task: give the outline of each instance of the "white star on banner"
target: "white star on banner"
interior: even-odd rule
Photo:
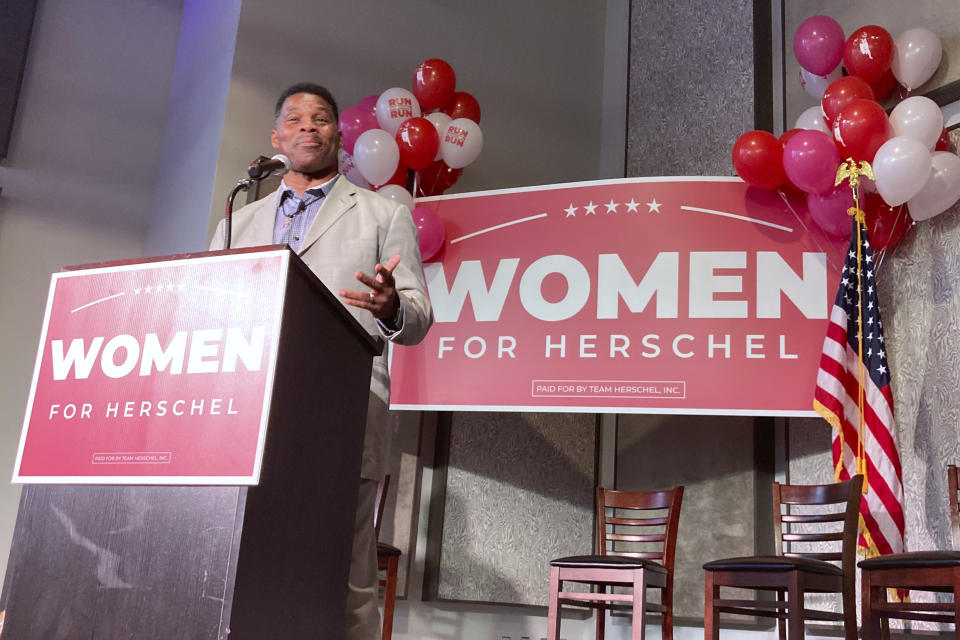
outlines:
[[[575,213],[578,207],[574,207],[571,202],[568,208],[567,208],[563,210],[567,213],[565,217],[575,217]]]
[[[625,203],[627,207],[627,213],[633,212],[637,212],[637,209],[640,203],[636,202],[632,197],[629,202]]]
[[[653,214],[653,212],[660,213],[659,207],[664,203],[658,203],[654,197],[651,202],[646,203],[649,209],[648,212]]]
[[[592,204],[592,200],[588,205],[584,206],[585,211],[585,215],[595,215],[595,211],[598,205]]]
[[[618,203],[614,203],[613,199],[612,198],[610,202],[605,204],[607,213],[616,212],[616,208],[620,205]]]

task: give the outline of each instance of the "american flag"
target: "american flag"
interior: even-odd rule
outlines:
[[[860,504],[860,546],[867,556],[901,553],[904,549],[904,531],[902,473],[897,447],[891,388],[875,280],[875,266],[865,227],[854,219],[852,237],[824,342],[815,392],[814,409],[833,426],[833,458],[837,480],[846,480],[860,471],[865,477],[865,491]],[[861,341],[860,322],[864,328]]]

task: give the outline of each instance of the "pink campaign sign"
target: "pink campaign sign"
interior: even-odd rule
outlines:
[[[14,474],[14,482],[189,484],[256,484],[268,413],[288,251],[270,251],[107,267],[59,273],[52,278],[41,342]]]
[[[827,236],[812,222],[801,200],[751,188],[735,178],[698,178],[643,178],[557,185],[422,199],[417,204],[432,209],[445,225],[446,241],[440,255],[424,267],[436,321],[423,344],[392,350],[392,407],[396,409],[618,412],[809,416],[818,361],[847,241]]]

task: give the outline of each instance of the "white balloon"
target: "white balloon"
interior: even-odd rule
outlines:
[[[826,121],[824,114],[820,105],[816,105],[805,110],[798,118],[794,128],[810,130],[818,130],[832,137],[832,132]]]
[[[438,111],[427,115],[424,117],[434,125],[437,131],[439,139],[442,141],[446,131],[446,129],[452,119],[450,116],[445,113]],[[442,144],[438,149],[434,161],[441,159],[442,155]]]
[[[369,189],[370,185],[363,177],[357,168],[353,156],[341,148],[338,153],[339,165],[339,172],[351,183],[362,188]]]
[[[804,90],[811,96],[819,100],[821,100],[826,89],[832,82],[838,79],[842,76],[842,70],[839,64],[836,69],[830,73],[824,76],[817,75],[810,72],[805,69],[801,68],[800,73],[800,83]]]
[[[406,206],[411,212],[414,207],[414,198],[404,187],[394,184],[387,184],[378,189],[378,193],[388,198]]]
[[[421,109],[418,102],[413,93],[406,89],[395,87],[386,90],[379,97],[376,103],[375,110],[378,123],[382,129],[386,131],[392,136],[396,135],[397,130],[402,123],[408,119],[421,116]]]
[[[370,129],[361,134],[356,140],[353,157],[357,168],[363,177],[372,185],[383,185],[391,178],[396,171],[399,164],[399,148],[393,136],[382,129]]]
[[[942,48],[939,38],[931,30],[921,27],[907,29],[896,37],[894,55],[891,65],[891,71],[900,84],[911,90],[921,86],[931,78],[939,66],[942,56]]]
[[[933,153],[931,157],[931,171],[930,176],[917,195],[907,201],[908,210],[915,221],[919,221],[928,219],[945,211],[960,199],[960,157],[952,153],[943,151]]]
[[[923,187],[931,173],[930,153],[924,144],[914,138],[906,136],[897,136],[884,143],[878,150],[874,158],[873,167],[877,189],[884,201],[891,206],[897,206],[914,197]]]
[[[451,168],[455,169],[462,168],[473,162],[482,150],[483,138],[481,130],[478,124],[467,118],[459,118],[453,120],[449,123],[441,140],[441,151],[444,162]]]
[[[894,132],[893,136],[907,136],[915,138],[925,144],[929,150],[934,148],[942,132],[944,124],[942,111],[936,102],[924,96],[913,96],[902,101],[895,107],[889,116],[889,120]]]

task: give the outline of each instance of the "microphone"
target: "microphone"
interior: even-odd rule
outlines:
[[[289,159],[283,154],[276,154],[271,159],[264,156],[260,156],[248,165],[247,173],[251,180],[258,181],[273,176],[282,175],[286,173],[290,170],[291,166]]]

